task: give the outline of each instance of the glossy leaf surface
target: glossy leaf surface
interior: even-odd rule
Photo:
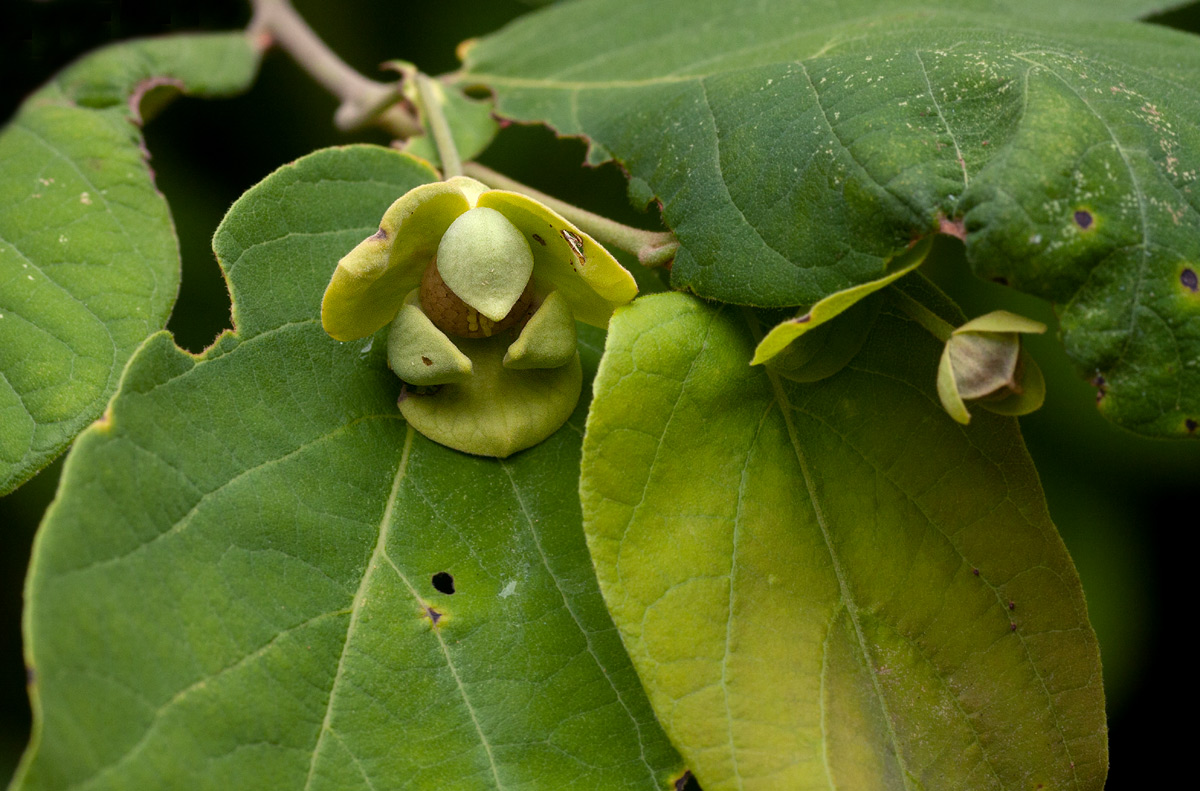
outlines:
[[[762,330],[749,309],[711,305],[679,294],[646,297],[613,316],[585,439],[582,482],[585,528],[605,598],[663,725],[706,791],[778,789],[1102,789],[1106,772],[1105,715],[1098,653],[1075,570],[1048,516],[1035,472],[1012,419],[981,413],[968,429],[952,422],[942,413],[933,386],[938,342],[892,306],[882,308],[860,353],[839,373],[810,385],[791,382],[746,364]]]
[[[178,292],[180,263],[177,240],[165,200],[156,190],[139,129],[140,123],[180,90],[198,96],[224,96],[247,88],[257,73],[258,54],[240,33],[141,40],[101,50],[72,65],[27,100],[0,134],[0,375],[0,494],[14,488],[59,454],[88,423],[97,418],[116,387],[123,366],[140,343],[165,324]]]
[[[629,171],[633,197],[662,203],[664,219],[683,243],[672,269],[672,284],[721,301],[762,306],[803,306],[885,275],[886,262],[916,238],[942,231],[962,237],[976,272],[1053,301],[1061,308],[1064,344],[1081,372],[1102,386],[1101,409],[1115,422],[1143,433],[1168,436],[1194,434],[1200,413],[1200,197],[1195,188],[1200,159],[1200,43],[1196,37],[1144,24],[1116,21],[1154,4],[930,1],[899,5],[881,0],[810,1],[668,0],[653,3],[589,0],[546,9],[477,44],[469,53],[464,82],[486,84],[496,92],[500,115],[589,139],[593,162],[615,157]]]
[[[165,333],[152,336],[134,357],[105,419],[82,434],[66,465],[62,487],[38,537],[27,593],[26,635],[37,711],[36,735],[14,787],[21,789],[395,789],[665,789],[682,766],[659,728],[600,598],[580,527],[577,477],[585,402],[551,440],[503,462],[470,457],[430,442],[405,425],[395,406],[401,383],[385,366],[385,329],[372,338],[341,344],[327,336],[318,320],[321,295],[338,259],[371,231],[394,198],[434,175],[422,164],[387,148],[359,146],[318,152],[274,173],[235,204],[218,232],[214,246],[231,283],[236,329],[198,358],[178,350]],[[596,329],[583,336],[587,365],[594,370],[601,339]]]

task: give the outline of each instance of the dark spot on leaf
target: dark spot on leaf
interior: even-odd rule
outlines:
[[[1014,633],[1017,629],[1017,624],[1015,623],[1010,623],[1010,631]]]
[[[438,572],[432,576],[431,582],[434,588],[441,593],[446,594],[451,594],[455,593],[454,577],[447,572]]]
[[[1010,600],[1008,603],[1008,609],[1011,611],[1015,610],[1016,605],[1014,601]]]
[[[1190,418],[1185,420],[1185,427],[1189,433],[1195,433],[1200,425],[1195,419]]]
[[[1008,286],[1009,282],[1007,278],[1002,276],[998,276],[993,278],[992,277],[992,281],[1000,285],[1004,286]]]
[[[812,316],[810,312],[801,316],[792,319],[793,323],[802,324],[808,323],[812,320]]]
[[[443,617],[442,613],[431,607],[426,608],[426,613],[431,620],[434,626],[436,626],[439,620]]]
[[[1194,293],[1200,290],[1200,280],[1197,275],[1196,271],[1190,268],[1185,268],[1180,275],[1180,281],[1183,286]]]
[[[579,261],[580,265],[586,264],[586,257],[584,253],[583,240],[579,235],[568,229],[561,229],[560,234],[570,247]]]
[[[682,775],[675,779],[672,785],[673,791],[686,791],[689,789],[695,789],[698,791],[698,787],[690,770],[685,770]]]
[[[29,687],[35,684],[37,675],[36,670],[32,667],[26,667],[26,683]]]
[[[973,567],[972,572],[974,576],[979,576],[980,572],[978,568],[974,568]]]
[[[371,238],[375,240],[387,240],[388,236],[387,232],[383,228],[379,228],[375,234]]]
[[[1092,384],[1097,387],[1103,387],[1106,385],[1106,381],[1105,377],[1101,374],[1096,374],[1091,381]]]
[[[428,366],[432,366],[433,362],[427,356],[421,355],[421,359],[424,365]]]
[[[537,234],[532,234],[532,238],[540,244],[540,245],[545,246],[546,244],[545,240],[541,236]]]
[[[1093,217],[1091,213],[1085,210],[1079,210],[1074,213],[1074,219],[1077,225],[1082,229],[1087,230],[1093,225]]]

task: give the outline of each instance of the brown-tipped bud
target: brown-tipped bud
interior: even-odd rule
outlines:
[[[527,318],[532,312],[534,297],[531,285],[527,285],[515,304],[506,316],[498,322],[493,322],[466,303],[447,286],[438,270],[436,255],[424,271],[420,287],[420,302],[422,310],[437,328],[449,335],[468,338],[482,338],[489,337],[518,324]]]

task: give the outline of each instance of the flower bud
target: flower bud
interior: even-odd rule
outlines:
[[[1027,414],[1039,408],[1044,400],[1045,386],[1040,370],[1032,359],[1021,347],[1019,333],[1043,333],[1046,325],[1005,311],[996,311],[970,321],[954,330],[945,345],[938,370],[937,389],[943,408],[958,422],[965,424],[971,419],[964,402],[970,400],[991,411],[1007,415]]]

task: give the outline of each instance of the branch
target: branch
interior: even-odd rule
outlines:
[[[468,162],[463,165],[464,173],[491,187],[524,194],[546,205],[582,229],[602,244],[618,248],[636,256],[641,264],[648,267],[666,267],[672,262],[679,247],[679,242],[673,233],[652,231],[634,228],[559,200],[475,162]]]
[[[381,126],[397,137],[406,138],[424,133],[420,123],[398,103],[400,95],[395,86],[375,81],[360,74],[339,58],[312,30],[287,0],[250,0],[254,13],[248,29],[249,35],[265,37],[267,45],[275,44],[285,51],[316,81],[341,101],[334,118],[335,125],[341,130],[352,130],[372,123]]]

